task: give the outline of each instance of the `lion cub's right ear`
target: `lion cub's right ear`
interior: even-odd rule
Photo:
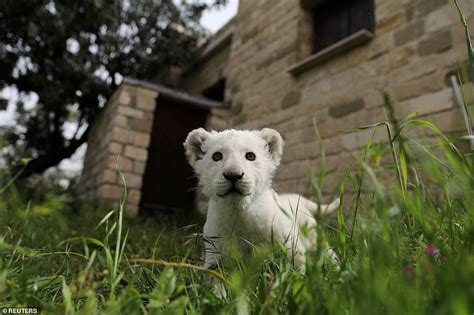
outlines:
[[[202,128],[198,128],[190,132],[187,137],[184,143],[185,153],[189,163],[194,168],[196,161],[201,160],[205,153],[202,149],[202,146],[211,133]]]

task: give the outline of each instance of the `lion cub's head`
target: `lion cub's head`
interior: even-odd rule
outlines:
[[[210,198],[252,199],[260,194],[265,189],[271,186],[271,180],[282,156],[283,139],[276,130],[265,128],[260,131],[236,130],[227,130],[220,132],[208,132],[202,128],[190,132],[184,144],[186,157],[198,176],[205,195]]]

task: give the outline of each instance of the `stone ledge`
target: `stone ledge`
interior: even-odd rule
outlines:
[[[324,49],[293,65],[286,71],[290,72],[292,75],[296,76],[346,51],[362,44],[369,41],[374,37],[373,33],[367,30],[361,30],[346,38]]]

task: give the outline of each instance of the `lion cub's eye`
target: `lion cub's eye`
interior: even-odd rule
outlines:
[[[256,159],[256,155],[252,152],[247,152],[245,155],[246,159],[250,161],[254,161]]]
[[[212,159],[215,161],[219,161],[222,160],[223,156],[221,152],[216,152],[212,155]]]

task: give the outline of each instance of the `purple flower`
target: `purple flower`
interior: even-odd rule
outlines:
[[[425,249],[426,254],[434,258],[437,258],[440,254],[440,252],[438,248],[433,244],[428,244]]]
[[[269,281],[267,286],[269,290],[273,289],[274,283],[271,281]]]

